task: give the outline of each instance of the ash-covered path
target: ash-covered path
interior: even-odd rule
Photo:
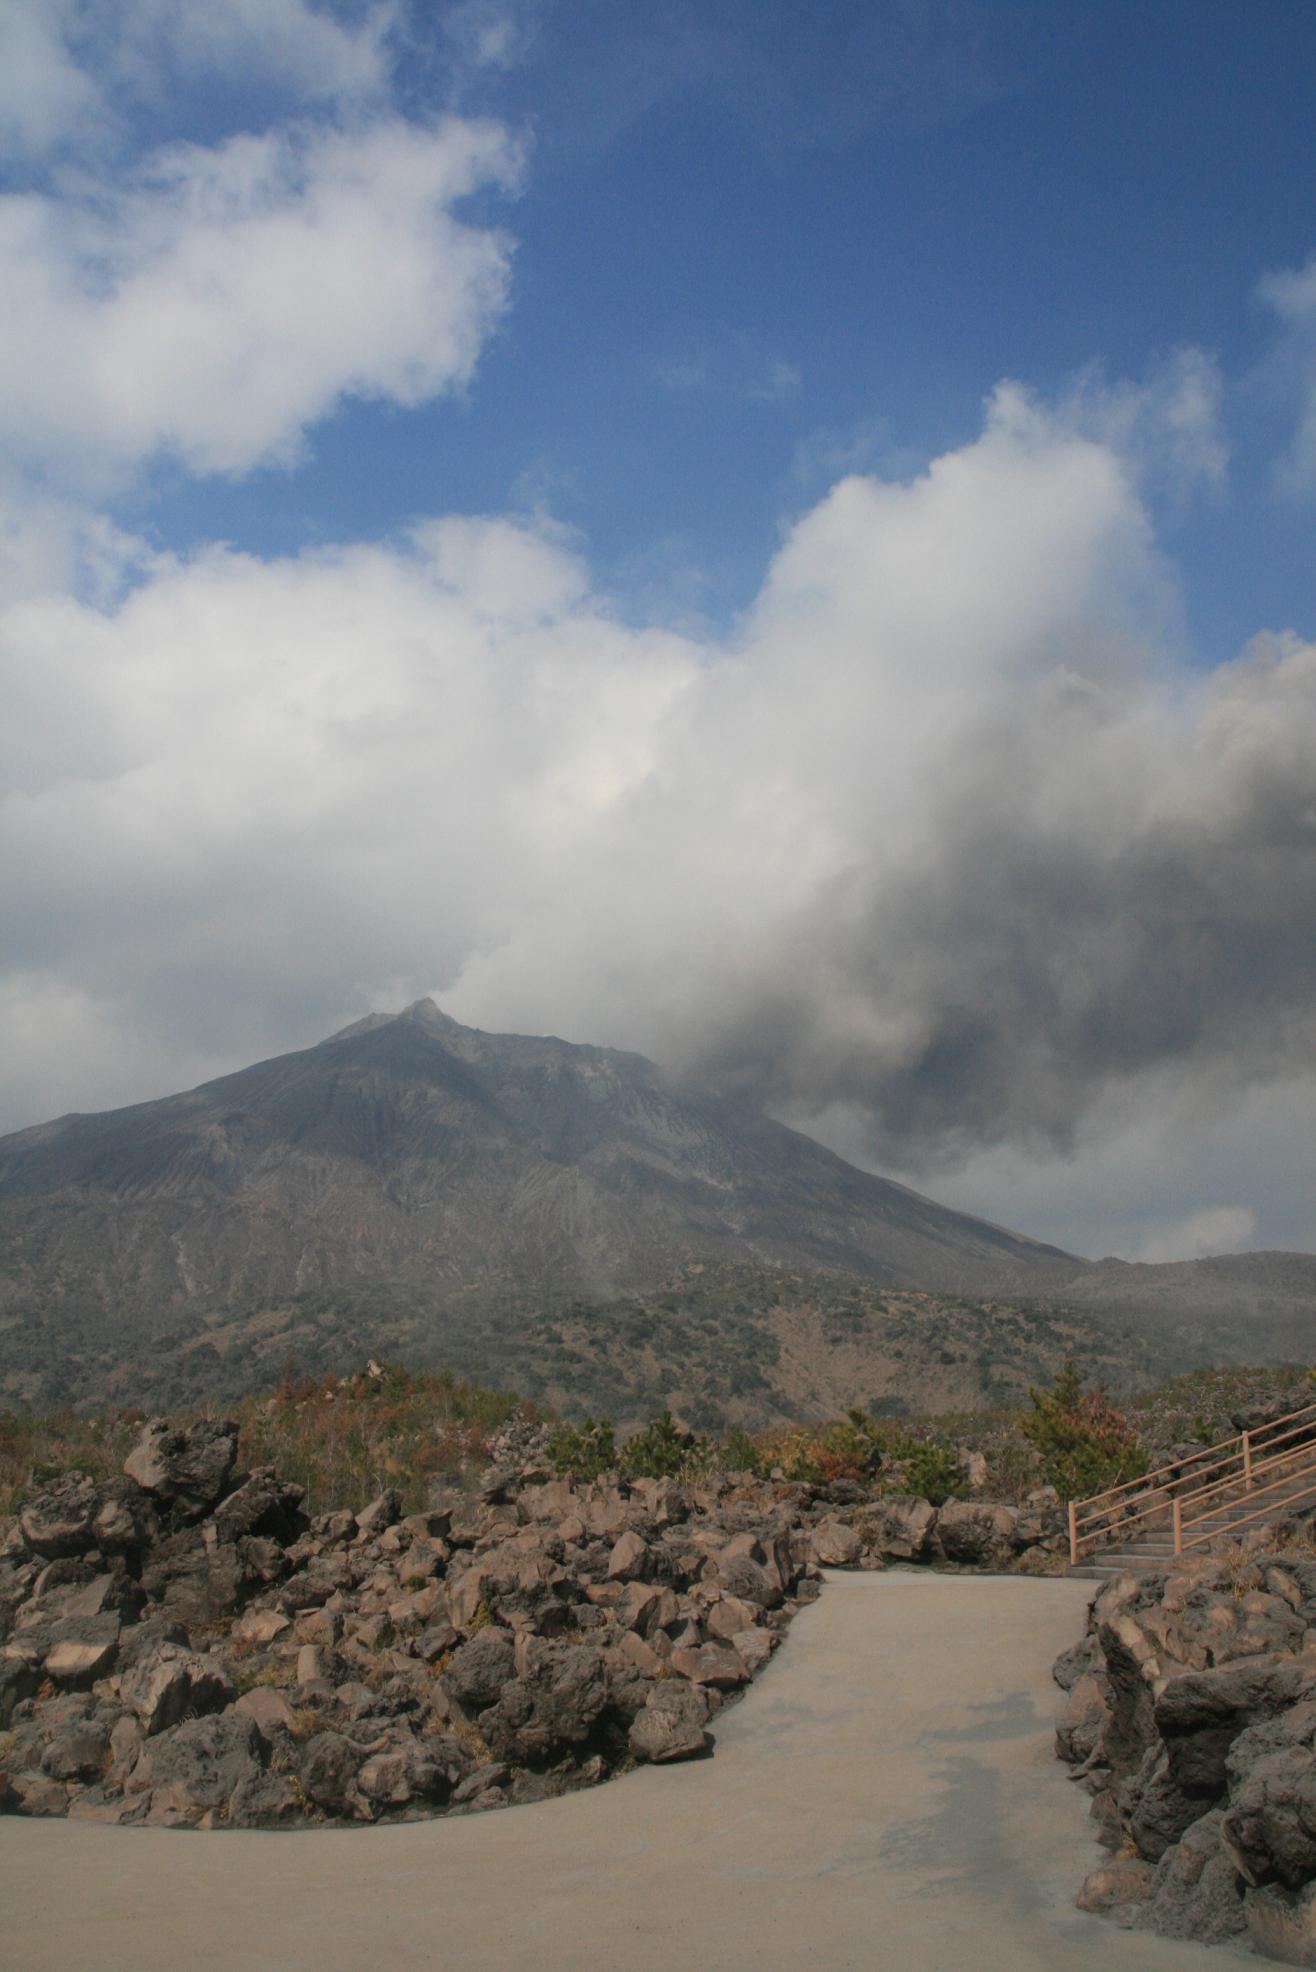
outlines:
[[[1126,1933],[1073,1910],[1072,1892],[1100,1856],[1089,1832],[1086,1797],[1051,1755],[1052,1658],[1081,1632],[1088,1586],[1078,1582],[909,1573],[830,1577],[823,1598],[796,1619],[784,1648],[744,1701],[718,1720],[716,1758],[669,1769],[648,1768],[591,1792],[528,1808],[386,1828],[295,1833],[198,1833],[10,1819],[0,1822],[0,1933],[7,1972],[404,1972],[524,1967],[547,1972],[653,1972],[670,1965],[710,1972],[767,1972],[810,1965],[831,1972],[1162,1972],[1228,1972],[1257,1958]]]

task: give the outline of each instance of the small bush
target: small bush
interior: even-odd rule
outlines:
[[[816,1456],[816,1437],[813,1432],[801,1427],[789,1431],[764,1433],[758,1441],[762,1468],[768,1472],[780,1472],[789,1482],[819,1484],[821,1473]]]
[[[873,1420],[860,1409],[852,1408],[844,1418],[829,1426],[816,1438],[814,1458],[824,1483],[835,1479],[868,1480],[883,1462],[881,1439]]]
[[[966,1474],[959,1464],[954,1446],[940,1436],[916,1435],[899,1425],[879,1426],[882,1464],[879,1490],[883,1493],[907,1493],[926,1498],[933,1506],[940,1506],[950,1498],[965,1498],[969,1490]]]
[[[727,1433],[718,1449],[717,1463],[721,1469],[730,1472],[742,1472],[761,1477],[764,1470],[762,1455],[759,1446],[749,1434],[736,1426]]]
[[[556,1426],[550,1436],[547,1449],[548,1460],[559,1474],[582,1482],[594,1480],[617,1467],[617,1455],[614,1430],[611,1421],[586,1417],[579,1426],[564,1423]]]
[[[870,1415],[856,1407],[831,1424],[765,1433],[757,1441],[760,1472],[780,1470],[788,1481],[811,1484],[824,1484],[843,1479],[867,1483],[883,1462],[883,1430]]]
[[[1068,1361],[1050,1391],[1029,1390],[1033,1413],[1021,1416],[1019,1430],[1039,1454],[1046,1477],[1064,1499],[1084,1498],[1143,1475],[1149,1464],[1130,1423],[1099,1388],[1084,1390],[1073,1362]]]
[[[906,1490],[928,1500],[931,1505],[940,1506],[950,1499],[965,1498],[969,1490],[966,1477],[951,1447],[935,1440],[924,1440],[916,1445],[911,1455],[904,1463],[902,1476]]]
[[[628,1477],[675,1478],[680,1476],[694,1447],[689,1435],[681,1431],[669,1411],[665,1410],[628,1440],[622,1450],[621,1468]]]

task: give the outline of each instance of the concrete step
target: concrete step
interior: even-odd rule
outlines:
[[[1237,1499],[1222,1501],[1202,1518],[1189,1522],[1195,1530],[1226,1531],[1271,1509],[1278,1510],[1309,1499],[1316,1501],[1316,1475],[1308,1473],[1282,1490],[1259,1499],[1255,1494],[1242,1493]],[[1126,1545],[1134,1547],[1171,1541],[1170,1526],[1170,1508],[1163,1509],[1163,1522],[1144,1533],[1132,1536]]]
[[[1316,1465],[1313,1461],[1313,1444],[1309,1441],[1293,1449],[1291,1456],[1297,1469],[1278,1477],[1275,1468],[1258,1475],[1255,1487],[1232,1475],[1213,1497],[1210,1510],[1202,1518],[1188,1521],[1183,1532],[1195,1554],[1234,1541],[1269,1514],[1316,1503]],[[1143,1533],[1132,1532],[1117,1546],[1095,1548],[1068,1572],[1081,1578],[1105,1582],[1124,1572],[1144,1572],[1174,1560],[1171,1503],[1158,1504],[1165,1495],[1153,1492],[1124,1501],[1124,1511],[1136,1510],[1139,1500],[1157,1499],[1157,1508],[1142,1521]],[[1199,1475],[1202,1483],[1209,1483],[1209,1472]],[[1279,1464],[1288,1464],[1289,1454]]]
[[[1068,1571],[1078,1578],[1108,1580],[1122,1573],[1143,1571],[1167,1564],[1176,1557],[1172,1538],[1145,1537],[1116,1547],[1098,1549]],[[1208,1545],[1224,1545],[1236,1538],[1240,1522],[1248,1518],[1246,1511],[1242,1510],[1234,1517],[1214,1516],[1209,1520],[1192,1524],[1190,1531],[1193,1547],[1190,1552],[1208,1551],[1202,1548],[1203,1536]],[[1297,1498],[1316,1497],[1316,1487],[1308,1487]]]
[[[1154,1563],[1132,1564],[1106,1567],[1098,1564],[1082,1563],[1076,1567],[1071,1566],[1068,1571],[1069,1577],[1108,1583],[1127,1573],[1136,1574],[1150,1569]]]

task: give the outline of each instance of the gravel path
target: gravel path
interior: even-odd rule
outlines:
[[[1257,1958],[1126,1933],[1072,1909],[1072,1892],[1100,1854],[1088,1831],[1087,1798],[1052,1757],[1050,1661],[1081,1632],[1086,1583],[895,1572],[830,1578],[822,1600],[797,1618],[785,1647],[744,1701],[718,1721],[716,1758],[664,1770],[649,1768],[584,1795],[494,1814],[387,1828],[278,1834],[173,1832],[11,1819],[0,1822],[0,1956],[9,1972],[439,1972],[527,1968],[527,1972],[767,1972],[813,1966],[835,1972],[1229,1972]]]

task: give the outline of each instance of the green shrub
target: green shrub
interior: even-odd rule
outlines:
[[[679,1478],[693,1448],[688,1434],[682,1433],[668,1410],[664,1410],[661,1414],[632,1436],[622,1449],[621,1468],[628,1477]]]
[[[1046,1477],[1064,1499],[1087,1497],[1145,1474],[1149,1464],[1131,1425],[1100,1389],[1084,1389],[1072,1360],[1066,1363],[1050,1391],[1029,1390],[1032,1412],[1021,1416],[1019,1430],[1040,1455]]]
[[[938,1507],[950,1498],[965,1498],[969,1490],[966,1474],[959,1465],[954,1446],[941,1436],[917,1435],[900,1425],[888,1422],[876,1426],[882,1458],[879,1491],[885,1494],[908,1493],[925,1498]]]
[[[720,1468],[728,1472],[743,1472],[760,1477],[764,1469],[760,1449],[752,1437],[740,1427],[733,1427],[725,1436],[718,1450],[717,1463]]]
[[[557,1424],[550,1436],[547,1449],[548,1459],[559,1474],[580,1481],[589,1481],[617,1468],[618,1460],[613,1426],[609,1420],[587,1418],[578,1426],[565,1423]]]
[[[866,1481],[876,1472],[883,1459],[881,1435],[873,1419],[856,1406],[845,1417],[828,1426],[816,1436],[813,1456],[822,1480],[847,1479]]]
[[[919,1442],[903,1466],[904,1490],[927,1499],[932,1506],[940,1506],[950,1499],[965,1498],[969,1490],[965,1473],[959,1465],[953,1447],[929,1438]]]

